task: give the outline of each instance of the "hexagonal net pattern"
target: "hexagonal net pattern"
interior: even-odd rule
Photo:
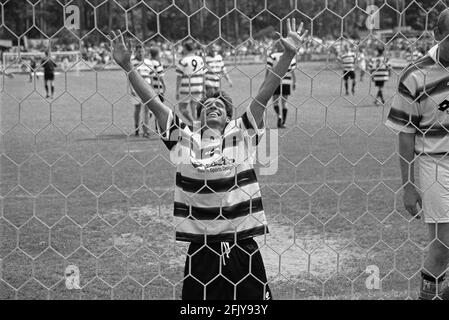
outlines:
[[[403,207],[403,182],[399,165],[398,130],[414,127],[423,130],[407,108],[392,113],[401,96],[397,84],[404,80],[404,69],[426,73],[426,65],[419,56],[434,46],[433,30],[440,12],[447,8],[448,1],[401,0],[251,0],[1,0],[0,49],[2,53],[0,103],[0,299],[180,299],[184,280],[191,277],[207,292],[218,276],[226,280],[238,298],[238,285],[253,276],[261,285],[268,285],[275,299],[416,298],[427,249],[440,239],[429,237],[424,222],[413,218]],[[173,216],[177,169],[147,109],[141,106],[127,76],[111,58],[111,30],[121,30],[134,55],[143,47],[144,60],[157,48],[163,73],[152,73],[153,81],[165,80],[164,103],[179,115],[183,101],[198,102],[202,95],[177,95],[177,71],[186,41],[205,64],[204,73],[214,74],[216,83],[233,98],[234,119],[240,119],[262,84],[276,49],[276,31],[286,36],[286,22],[289,17],[303,22],[309,34],[295,59],[296,65],[282,80],[284,98],[271,99],[264,114],[269,140],[275,144],[274,173],[258,175],[260,190],[254,190],[233,182],[225,193],[240,192],[250,198],[249,214],[233,225],[235,229],[260,218],[255,209],[261,195],[270,233],[255,238],[259,248],[246,256],[262,255],[266,271],[266,282],[256,278],[251,267],[238,281],[223,274],[227,251],[215,254],[221,268],[205,282],[184,271],[186,256],[192,259],[202,251],[188,250],[188,243],[177,241],[175,234],[180,225],[192,223],[202,211],[189,206],[184,221]],[[222,196],[206,178],[201,188],[182,195],[189,201],[203,201],[205,207]],[[219,213],[200,225],[220,224],[230,208],[224,203],[214,210]],[[428,123],[429,139],[447,134],[444,124],[437,119],[438,128]],[[206,57],[218,50],[226,68],[215,70]],[[55,81],[44,86],[50,59],[55,62]],[[439,106],[446,97],[429,91],[422,93]],[[437,171],[429,188],[446,187]],[[395,130],[385,124],[390,117],[397,119]],[[231,255],[242,244],[230,242]],[[384,61],[388,76],[378,74]],[[422,100],[407,104],[418,109]],[[203,248],[215,248],[215,243],[206,243]],[[379,84],[383,84],[383,96],[378,95]],[[417,152],[429,156],[431,149]],[[377,60],[377,48],[384,49]]]

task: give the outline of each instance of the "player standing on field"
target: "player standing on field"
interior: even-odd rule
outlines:
[[[370,71],[372,79],[375,85],[378,89],[375,100],[375,105],[378,105],[379,101],[384,106],[385,102],[383,95],[383,90],[385,83],[389,80],[390,74],[390,66],[388,58],[384,56],[384,49],[379,47],[376,51],[377,56],[371,59],[370,64]]]
[[[431,243],[421,273],[420,299],[449,299],[449,287],[442,287],[449,261],[449,195],[448,191],[449,183],[449,135],[447,129],[449,125],[449,85],[448,81],[449,53],[449,9],[445,9],[440,15],[434,32],[435,38],[439,43],[430,50],[427,55],[407,67],[401,75],[398,88],[398,93],[394,98],[386,125],[399,131],[399,153],[401,158],[400,162],[404,192],[404,206],[410,214],[419,218],[417,204],[422,208],[425,223],[427,224]],[[419,156],[419,177],[422,196],[416,191],[414,170],[415,156]]]
[[[352,87],[351,91],[354,96],[355,92],[356,80],[355,74],[356,54],[350,49],[348,45],[344,45],[343,49],[343,53],[341,55],[338,59],[342,64],[343,68],[343,72],[344,76],[343,76],[345,88],[346,95],[349,95],[349,89],[348,82],[350,78],[352,81]]]
[[[225,66],[222,56],[219,54],[217,45],[214,44],[210,50],[209,50],[207,55],[205,59],[207,70],[205,76],[205,89],[206,93],[217,91],[219,91],[221,86],[220,82],[222,76],[224,76],[232,88],[232,82]]]
[[[175,199],[174,210],[177,240],[190,242],[185,268],[185,278],[182,291],[182,299],[272,299],[268,285],[264,264],[257,244],[253,238],[267,233],[267,223],[262,204],[260,189],[250,156],[243,156],[248,153],[248,144],[259,141],[265,130],[264,121],[266,106],[304,41],[307,31],[302,33],[302,23],[296,32],[296,21],[288,19],[287,26],[288,33],[286,38],[280,38],[285,50],[277,65],[268,74],[257,94],[241,117],[232,120],[233,105],[231,100],[223,91],[206,96],[199,105],[200,109],[201,130],[195,130],[185,123],[167,106],[161,102],[153,88],[134,70],[130,60],[131,55],[126,46],[121,32],[111,34],[114,60],[128,73],[130,82],[142,101],[149,101],[148,106],[157,119],[158,131],[176,163]]]
[[[32,82],[33,80],[33,76],[36,76],[37,79],[39,79],[39,77],[40,76],[36,75],[36,62],[34,58],[35,57],[31,57],[30,59],[28,69],[27,67],[29,74],[29,82]]]
[[[177,77],[176,86],[176,98],[179,103],[179,111],[184,117],[188,124],[192,124],[196,119],[197,115],[196,110],[197,103],[203,98],[204,92],[204,75],[206,71],[204,67],[204,63],[203,58],[195,54],[194,49],[193,41],[186,41],[183,45],[183,51],[184,57],[178,61],[176,68]]]
[[[163,67],[159,60],[159,49],[156,47],[150,47],[150,53],[151,59],[144,59],[144,49],[141,45],[137,45],[134,60],[133,58],[132,63],[138,73],[144,78],[146,82],[150,84],[156,92],[161,100],[164,101],[165,85]],[[147,105],[143,109],[143,137],[149,137],[149,121],[152,115]],[[142,103],[137,103],[135,106],[134,118],[135,130],[135,135],[138,136],[140,127],[140,116],[142,107]],[[135,95],[133,90],[133,95]]]
[[[152,70],[144,62],[144,49],[142,45],[138,44],[135,49],[134,58],[130,61],[135,69],[146,82],[151,85],[151,76]],[[134,118],[135,136],[139,136],[140,127],[141,123],[140,122],[141,109],[143,104],[140,102],[135,103]],[[146,136],[148,135],[145,128],[148,128],[150,114],[149,116],[149,109],[145,107],[144,110],[143,125],[142,130],[143,128],[143,135]],[[135,92],[132,91],[133,96],[136,96]]]
[[[292,91],[296,90],[296,77],[294,71],[296,67],[296,58],[291,61],[290,65],[286,74],[281,80],[280,86],[276,90],[273,95],[274,109],[277,115],[277,128],[286,128],[286,122],[288,110],[286,103]],[[267,73],[271,72],[270,71],[279,60],[283,54],[283,50],[281,42],[276,42],[275,47],[275,51],[268,56],[267,61]]]
[[[364,76],[367,71],[367,59],[364,48],[360,48],[359,50],[359,54],[357,58],[359,67],[360,69],[360,82],[363,82]]]
[[[45,58],[42,60],[41,65],[44,69],[44,81],[46,94],[46,98],[50,98],[49,91],[49,84],[50,86],[51,93],[51,97],[53,100],[54,92],[55,69],[57,65],[52,59],[49,53],[49,51],[45,51]]]

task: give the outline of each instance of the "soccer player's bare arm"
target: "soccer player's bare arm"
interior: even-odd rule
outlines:
[[[422,207],[422,202],[421,197],[415,187],[414,170],[415,146],[415,134],[411,133],[399,132],[399,146],[400,164],[402,180],[402,183],[404,190],[403,202],[406,209],[409,213],[419,219],[419,216],[416,216],[418,212],[417,207],[417,203]]]
[[[263,122],[263,118],[266,106],[275,91],[280,84],[281,79],[288,72],[290,64],[300,47],[303,43],[308,31],[306,29],[303,33],[303,24],[302,22],[297,30],[296,27],[296,19],[287,19],[287,28],[288,32],[286,38],[280,37],[281,44],[284,48],[284,52],[280,58],[278,63],[268,73],[258,93],[251,103],[250,108],[252,114],[257,124],[261,126]]]
[[[113,58],[122,69],[128,74],[129,80],[134,90],[142,101],[148,106],[155,116],[162,131],[166,130],[167,121],[170,113],[169,107],[162,103],[157,94],[150,84],[149,85],[134,68],[131,62],[131,50],[126,45],[121,31],[117,31],[117,33],[111,32]]]

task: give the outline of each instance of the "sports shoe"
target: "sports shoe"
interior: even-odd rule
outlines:
[[[420,300],[449,300],[449,288],[446,284],[445,289],[441,284],[438,288],[438,295],[437,292],[437,287],[436,283],[433,283],[429,281],[423,280],[422,281],[421,287],[418,298]]]

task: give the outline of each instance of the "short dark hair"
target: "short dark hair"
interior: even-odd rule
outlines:
[[[151,56],[153,59],[157,57],[160,53],[160,51],[158,47],[154,46],[152,46],[151,48],[150,46],[149,52]]]
[[[216,91],[211,91],[207,92],[205,96],[202,98],[198,104],[197,111],[197,116],[199,119],[202,110],[206,101],[211,98],[214,99],[214,98],[219,99],[224,103],[226,111],[226,114],[229,119],[232,119],[233,113],[233,102],[231,98],[227,93],[223,91],[218,90]]]
[[[189,40],[188,40],[184,42],[183,45],[183,46],[185,49],[186,50],[190,52],[194,50],[194,45],[193,41]]]

